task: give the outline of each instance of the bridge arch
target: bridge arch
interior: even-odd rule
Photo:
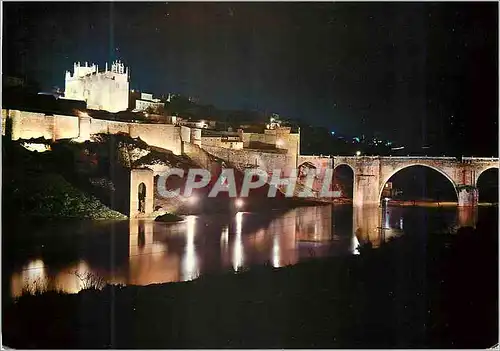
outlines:
[[[456,195],[458,202],[459,196],[457,186],[455,182],[447,173],[440,169],[436,167],[430,165],[419,163],[410,163],[412,164],[407,164],[397,168],[397,169],[392,171],[387,175],[384,174],[378,190],[378,196],[377,200],[380,202],[381,198],[385,185],[391,178],[393,176],[402,170],[416,166],[426,167],[435,171],[439,173],[449,180],[452,185]]]
[[[355,168],[351,164],[347,163],[334,164],[332,178],[332,183],[334,187],[342,192],[342,197],[345,197],[354,200],[354,196],[356,179],[356,175]]]
[[[477,190],[478,202],[483,203],[498,203],[499,199],[498,193],[499,185],[499,167],[495,166],[491,166],[484,169],[479,172],[478,173],[475,180],[475,187]]]
[[[498,165],[496,166],[490,166],[483,169],[479,172],[476,175],[476,177],[474,183],[477,186],[480,176],[485,172],[489,170],[494,169],[500,170]]]
[[[355,173],[355,167],[354,167],[350,164],[346,162],[342,162],[342,163],[335,164],[333,168],[334,171],[337,167],[342,166],[348,166],[352,171],[354,175]]]

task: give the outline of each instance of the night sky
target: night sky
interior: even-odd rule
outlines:
[[[302,120],[350,135],[375,135],[398,142],[416,150],[426,145],[459,153],[489,156],[498,154],[498,7],[497,3],[254,3],[81,3],[4,3],[3,52],[3,74],[28,76],[38,81],[45,91],[55,86],[64,87],[64,71],[72,69],[73,61],[94,62],[101,66],[117,57],[131,67],[131,87],[158,94],[176,92],[198,98],[200,103],[213,104],[220,108],[257,110]]]

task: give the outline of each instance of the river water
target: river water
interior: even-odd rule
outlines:
[[[256,265],[267,264],[278,267],[317,257],[359,254],[358,245],[370,242],[375,248],[383,241],[399,235],[427,235],[438,232],[449,232],[451,236],[460,226],[474,226],[479,215],[488,211],[487,216],[497,216],[497,210],[479,207],[462,209],[455,207],[427,208],[421,207],[376,207],[354,208],[350,205],[328,205],[262,213],[241,212],[234,214],[187,216],[184,222],[173,224],[160,223],[148,220],[104,221],[81,221],[33,223],[20,223],[14,227],[4,228],[3,259],[4,292],[13,297],[20,295],[24,289],[56,289],[74,293],[97,280],[115,284],[143,285],[191,280],[202,274],[222,272],[230,270],[237,271]]]

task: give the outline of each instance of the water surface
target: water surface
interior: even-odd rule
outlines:
[[[460,226],[474,226],[481,208],[460,209],[456,207],[431,208],[375,207],[354,208],[349,205],[328,205],[262,213],[241,212],[234,214],[187,216],[184,222],[173,224],[160,223],[148,220],[55,222],[41,224],[19,223],[14,227],[4,228],[4,275],[9,279],[3,283],[11,296],[19,296],[23,289],[58,289],[74,294],[97,279],[108,283],[142,285],[190,280],[209,272],[237,271],[253,265],[266,264],[278,267],[317,257],[359,254],[359,245],[369,242],[376,248],[384,241],[400,235],[427,235],[440,232],[454,233]]]

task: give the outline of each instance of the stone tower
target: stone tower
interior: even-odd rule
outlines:
[[[103,72],[99,72],[98,66],[94,64],[89,65],[86,61],[84,66],[79,63],[74,63],[74,67],[73,74],[66,70],[65,81],[65,99],[81,100],[86,101],[88,109],[101,110],[105,110],[113,113],[126,110],[128,108],[129,92],[129,69],[120,61],[114,61],[109,71],[107,62]]]

